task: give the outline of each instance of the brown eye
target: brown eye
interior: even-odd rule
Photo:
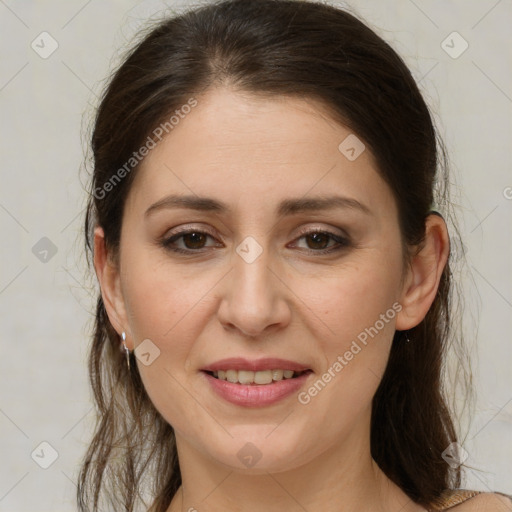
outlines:
[[[208,248],[207,244],[208,238],[215,239],[211,234],[202,231],[189,229],[188,231],[184,231],[177,233],[166,239],[161,240],[160,243],[165,249],[178,253],[189,254],[204,252]],[[350,246],[350,241],[349,239],[330,232],[317,230],[304,233],[297,240],[305,239],[306,243],[306,247],[301,247],[308,252],[319,254],[326,254],[334,252]],[[330,244],[331,240],[336,243]],[[217,244],[218,247],[223,244]]]
[[[305,250],[312,253],[325,254],[337,251],[350,246],[350,240],[347,238],[327,231],[313,230],[302,234],[297,240],[305,239],[306,243]],[[333,241],[336,243],[329,246],[329,241]]]
[[[163,247],[169,250],[180,253],[186,253],[190,254],[194,252],[199,252],[207,247],[206,245],[208,238],[215,239],[209,233],[197,230],[188,230],[175,234],[168,238],[163,240],[160,242]],[[176,242],[182,242],[180,244]],[[176,245],[182,245],[180,247]]]
[[[308,243],[309,248],[316,249],[324,249],[328,247],[329,240],[333,237],[326,233],[318,233],[314,232],[305,236],[306,239],[312,242],[312,245]]]
[[[198,232],[191,232],[182,236],[185,246],[189,249],[197,249],[202,248],[205,242],[207,237],[204,233]]]

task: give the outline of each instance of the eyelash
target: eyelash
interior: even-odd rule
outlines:
[[[317,250],[313,249],[304,249],[311,254],[325,255],[339,251],[350,246],[352,242],[347,238],[333,233],[329,231],[318,229],[312,229],[303,232],[294,240],[299,240],[307,235],[320,234],[328,235],[333,240],[338,243],[338,245],[330,248]],[[203,234],[215,238],[211,233],[197,229],[186,229],[160,241],[160,245],[166,249],[177,253],[190,255],[196,253],[204,252],[204,248],[195,250],[193,249],[183,249],[171,246],[175,241],[189,234],[195,233],[198,234]]]

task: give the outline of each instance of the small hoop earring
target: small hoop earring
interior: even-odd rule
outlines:
[[[128,369],[130,372],[130,351],[126,345],[125,340],[126,342],[126,334],[123,330],[121,337],[122,337],[122,344],[124,352],[125,352]]]

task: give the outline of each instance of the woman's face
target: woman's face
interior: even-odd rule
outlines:
[[[267,471],[278,472],[302,465],[327,451],[368,442],[371,401],[384,371],[401,306],[402,250],[396,206],[390,189],[378,174],[372,155],[350,131],[331,120],[316,103],[292,98],[263,99],[223,89],[210,90],[143,161],[125,204],[120,247],[120,309],[129,348],[136,348],[137,363],[145,388],[155,406],[176,431],[178,442],[208,459],[251,472]],[[262,373],[239,372],[235,361],[219,363],[230,379],[277,379],[275,383],[251,385],[221,381],[203,371],[226,358],[242,358]],[[285,368],[309,369],[301,378],[279,380]],[[259,362],[264,358],[280,358],[286,362]]]

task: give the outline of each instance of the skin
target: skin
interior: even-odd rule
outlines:
[[[409,512],[424,511],[386,477],[370,456],[370,404],[385,369],[394,332],[409,329],[420,323],[433,302],[449,252],[448,233],[443,219],[432,214],[426,219],[426,244],[404,269],[396,203],[368,148],[355,161],[349,161],[337,148],[351,132],[328,117],[320,104],[295,98],[265,99],[219,87],[198,98],[198,104],[145,159],[127,198],[122,226],[119,267],[107,256],[102,227],[95,229],[95,268],[110,321],[119,334],[125,330],[127,347],[132,350],[148,337],[161,353],[148,367],[137,361],[143,383],[156,408],[175,429],[183,484],[167,511],[311,511],[338,512],[342,503],[344,510]],[[240,356],[253,359],[271,355],[306,363],[312,370],[306,389],[349,349],[357,335],[372,325],[397,302],[402,310],[305,406],[293,395],[271,406],[251,409],[227,403],[211,391],[199,369],[224,357]],[[358,200],[371,210],[370,216],[350,207],[279,217],[274,212],[281,199],[326,196],[334,193]],[[233,213],[222,214],[181,209],[162,209],[145,218],[144,211],[169,193],[211,197],[228,204]],[[159,245],[159,239],[173,235],[179,226],[209,232],[205,239],[179,238],[174,246],[196,252],[189,256],[175,253]],[[328,255],[317,254],[322,248],[338,246],[334,239],[315,240],[298,232],[315,228],[351,238],[350,245]],[[256,239],[262,250],[260,257],[248,264],[235,250],[248,235]],[[248,442],[255,444],[262,458],[248,469],[236,454]]]

